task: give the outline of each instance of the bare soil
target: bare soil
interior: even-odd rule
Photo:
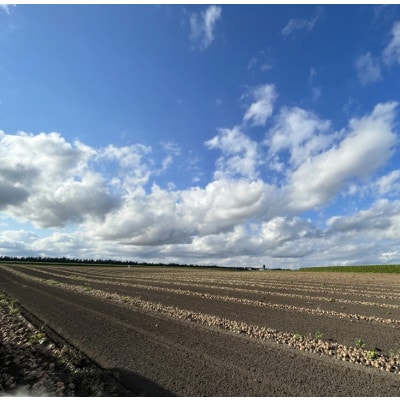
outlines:
[[[398,396],[400,392],[400,374],[370,367],[309,351],[306,345],[303,351],[276,342],[242,334],[234,329],[220,329],[218,323],[200,323],[179,318],[179,310],[240,323],[273,329],[295,335],[319,335],[347,346],[354,346],[355,339],[362,339],[368,349],[377,349],[387,354],[400,348],[400,327],[398,323],[400,306],[399,279],[398,275],[372,277],[361,274],[304,273],[294,272],[241,272],[164,268],[35,267],[10,265],[0,267],[0,290],[14,298],[39,321],[106,370],[119,372],[120,380],[126,389],[144,396],[165,395],[206,396]],[[158,312],[141,305],[156,303],[169,313]],[[366,315],[373,319],[357,319],[353,315]],[[388,308],[364,304],[379,302]],[[136,306],[129,303],[128,299],[134,299]],[[309,296],[327,299],[313,300]],[[118,300],[127,298],[126,304]],[[333,311],[337,314],[323,314]],[[97,293],[107,293],[102,297]],[[382,321],[387,318],[393,322]]]

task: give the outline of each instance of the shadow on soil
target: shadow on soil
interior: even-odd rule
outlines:
[[[47,386],[45,382],[41,389],[31,389],[40,378],[31,375],[21,366],[21,360],[34,358],[54,364],[53,375],[55,380],[67,383],[73,383],[75,387],[74,395],[79,397],[96,396],[98,389],[102,389],[102,396],[173,397],[177,395],[149,379],[126,369],[116,368],[105,369],[99,366],[95,361],[90,359],[83,353],[76,349],[69,343],[27,310],[21,307],[20,311],[25,318],[37,327],[41,327],[41,331],[45,331],[48,338],[60,349],[67,343],[70,350],[66,352],[64,357],[56,358],[46,347],[38,343],[32,343],[27,347],[9,343],[5,345],[0,337],[0,397],[7,395],[18,395],[20,388],[24,387],[28,395],[41,396],[42,392],[53,395],[54,388]],[[12,389],[6,382],[8,376],[12,376],[16,386]],[[72,363],[77,370],[73,373],[66,365],[66,361]],[[66,397],[72,395],[65,392]]]
[[[152,381],[136,373],[123,369],[118,368],[104,369],[90,362],[82,353],[78,359],[74,360],[74,366],[79,368],[79,372],[72,373],[62,360],[54,357],[39,345],[33,345],[29,348],[10,344],[4,345],[0,338],[0,397],[21,395],[26,396],[56,396],[56,382],[60,381],[66,384],[74,384],[74,393],[64,392],[63,396],[98,396],[98,390],[101,390],[101,396],[150,397],[173,397],[177,395]],[[48,383],[37,376],[31,375],[33,368],[29,371],[22,365],[20,360],[27,359],[33,362],[31,356],[48,364],[53,363],[55,367],[50,371],[53,377],[52,382]],[[48,373],[47,367],[43,372]]]
[[[152,381],[142,376],[127,370],[116,368],[107,371],[111,372],[115,377],[116,375],[120,384],[126,389],[126,393],[116,394],[119,395],[127,396],[154,397],[172,397],[176,396],[174,393],[164,388]]]

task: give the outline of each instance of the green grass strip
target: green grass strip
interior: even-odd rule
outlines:
[[[308,272],[341,272],[364,273],[400,273],[400,265],[362,265],[358,266],[336,266],[320,267],[300,268],[299,271]]]

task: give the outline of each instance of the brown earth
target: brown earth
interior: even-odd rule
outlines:
[[[385,352],[400,348],[400,324],[357,320],[288,309],[284,306],[306,307],[310,310],[348,312],[383,317],[389,309],[394,321],[397,317],[400,306],[396,283],[400,283],[398,276],[372,278],[358,275],[349,280],[350,275],[277,272],[241,272],[164,268],[134,268],[42,267],[0,266],[0,289],[14,298],[39,320],[106,369],[121,371],[122,383],[135,388],[143,395],[232,396],[396,396],[400,393],[400,375],[342,361],[331,357],[298,350],[269,340],[261,340],[211,326],[180,319],[170,315],[114,301],[112,295],[101,298],[93,296],[95,288],[108,293],[160,304],[165,308],[171,306],[176,308],[274,329],[284,332],[307,334],[319,331],[324,337],[351,346],[360,337],[370,349],[377,347]],[[387,292],[393,298],[381,301],[392,305],[383,315],[380,307],[324,300],[314,301],[304,297],[289,297],[294,293],[306,296],[324,296],[323,287],[344,292],[345,296],[329,294],[332,299],[350,299],[375,302],[377,297]],[[240,299],[273,303],[278,307],[239,303]],[[272,292],[275,284],[275,292],[288,295],[262,295],[259,291]],[[193,295],[170,290],[190,290],[201,294]],[[62,287],[56,283],[75,285]],[[346,290],[356,290],[351,296]]]

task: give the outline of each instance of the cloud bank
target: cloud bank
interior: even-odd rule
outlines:
[[[0,132],[0,207],[3,229],[0,235],[0,253],[7,254],[61,255],[85,258],[132,258],[136,260],[190,262],[203,264],[289,266],[362,262],[390,262],[400,255],[391,245],[400,238],[400,201],[390,198],[400,191],[400,172],[396,170],[377,175],[389,162],[397,145],[396,122],[398,104],[394,102],[379,103],[366,115],[351,118],[341,130],[333,130],[331,122],[299,107],[282,107],[275,112],[274,103],[278,95],[275,86],[267,84],[255,88],[246,97],[253,101],[245,110],[241,125],[219,129],[216,135],[204,143],[210,154],[218,152],[213,179],[202,187],[194,186],[179,190],[157,184],[157,178],[167,173],[173,159],[183,156],[178,146],[164,142],[165,158],[157,161],[152,158],[153,148],[139,144],[119,147],[111,144],[103,148],[90,147],[78,141],[70,143],[60,134],[55,132],[34,134],[22,132],[11,134]],[[373,201],[370,207],[350,215],[336,214],[317,224],[303,214],[322,210],[339,196],[358,196],[369,191]],[[11,220],[32,224],[31,232],[10,229]],[[247,132],[254,127],[265,127],[265,136],[256,140]]]

